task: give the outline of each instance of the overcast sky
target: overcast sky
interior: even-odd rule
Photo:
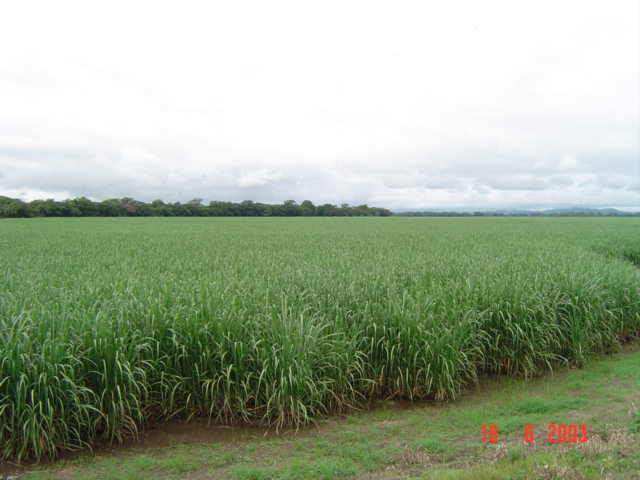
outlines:
[[[289,199],[403,208],[544,208],[570,205],[640,209],[640,3],[636,0],[568,1],[313,1],[102,2],[20,1],[0,5],[0,194],[24,199],[89,197],[96,200],[126,196],[144,200],[187,201],[191,199],[278,202]]]

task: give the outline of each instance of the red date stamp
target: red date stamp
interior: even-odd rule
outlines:
[[[547,443],[586,443],[588,440],[588,430],[587,426],[583,424],[579,425],[571,424],[567,425],[563,424],[550,424],[547,428]],[[493,424],[489,425],[481,425],[483,443],[497,443],[499,440],[499,431],[497,425]],[[534,426],[529,424],[524,427],[524,441],[527,443],[533,443],[535,439]]]

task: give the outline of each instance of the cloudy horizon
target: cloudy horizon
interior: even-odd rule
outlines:
[[[327,203],[366,204],[394,209],[539,209],[577,206],[640,211],[640,4],[634,0],[549,2],[331,2],[106,2],[13,2],[3,6],[0,55],[0,195],[23,199],[87,197],[96,200],[120,197],[185,202],[191,199],[277,203],[290,199]]]

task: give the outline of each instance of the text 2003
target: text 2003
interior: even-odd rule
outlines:
[[[575,442],[584,443],[588,441],[587,429],[586,425],[577,425],[571,424],[567,425],[561,424],[557,425],[551,424],[548,427],[549,434],[547,439],[548,443],[577,443]],[[527,425],[528,428],[533,426]]]

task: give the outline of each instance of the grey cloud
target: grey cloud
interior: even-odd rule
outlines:
[[[543,179],[530,176],[514,176],[510,177],[501,177],[488,180],[486,182],[483,186],[489,187],[495,190],[543,190],[549,187],[549,183]]]
[[[427,171],[419,171],[415,169],[411,169],[400,172],[369,172],[370,177],[377,179],[382,184],[387,187],[397,189],[409,188],[438,189],[456,189],[461,187],[462,183],[460,178],[454,175]]]
[[[180,160],[139,147],[127,147],[117,154],[105,154],[93,157],[72,152],[52,152],[5,149],[0,152],[0,189],[13,192],[27,191],[50,192],[72,196],[85,196],[97,199],[131,196],[148,201],[159,197],[167,201],[184,201],[194,198],[239,201],[247,199],[266,202],[280,202],[289,198],[298,200],[309,199],[317,203],[373,203],[380,200],[392,208],[439,208],[477,206],[479,201],[489,202],[487,207],[552,207],[558,204],[538,203],[543,199],[558,198],[570,203],[570,195],[593,199],[590,203],[605,206],[611,200],[621,206],[633,206],[637,196],[637,183],[622,175],[595,173],[593,169],[587,169],[581,180],[568,174],[550,173],[542,169],[527,174],[499,173],[500,161],[496,161],[490,173],[461,168],[461,163],[451,161],[438,167],[414,168],[398,168],[402,162],[391,162],[383,168],[359,169],[351,162],[335,165],[331,168],[302,164],[288,167],[260,166],[259,162],[245,160],[215,165],[202,160],[197,164],[182,164]],[[526,192],[537,192],[533,200]],[[613,190],[614,196],[603,193]]]
[[[548,177],[545,175],[540,175],[536,176],[532,175],[499,175],[491,178],[485,178],[483,185],[489,187],[494,190],[503,190],[507,191],[511,190],[534,191],[546,190],[555,187],[565,187],[573,184],[573,181],[568,176],[556,176]]]

